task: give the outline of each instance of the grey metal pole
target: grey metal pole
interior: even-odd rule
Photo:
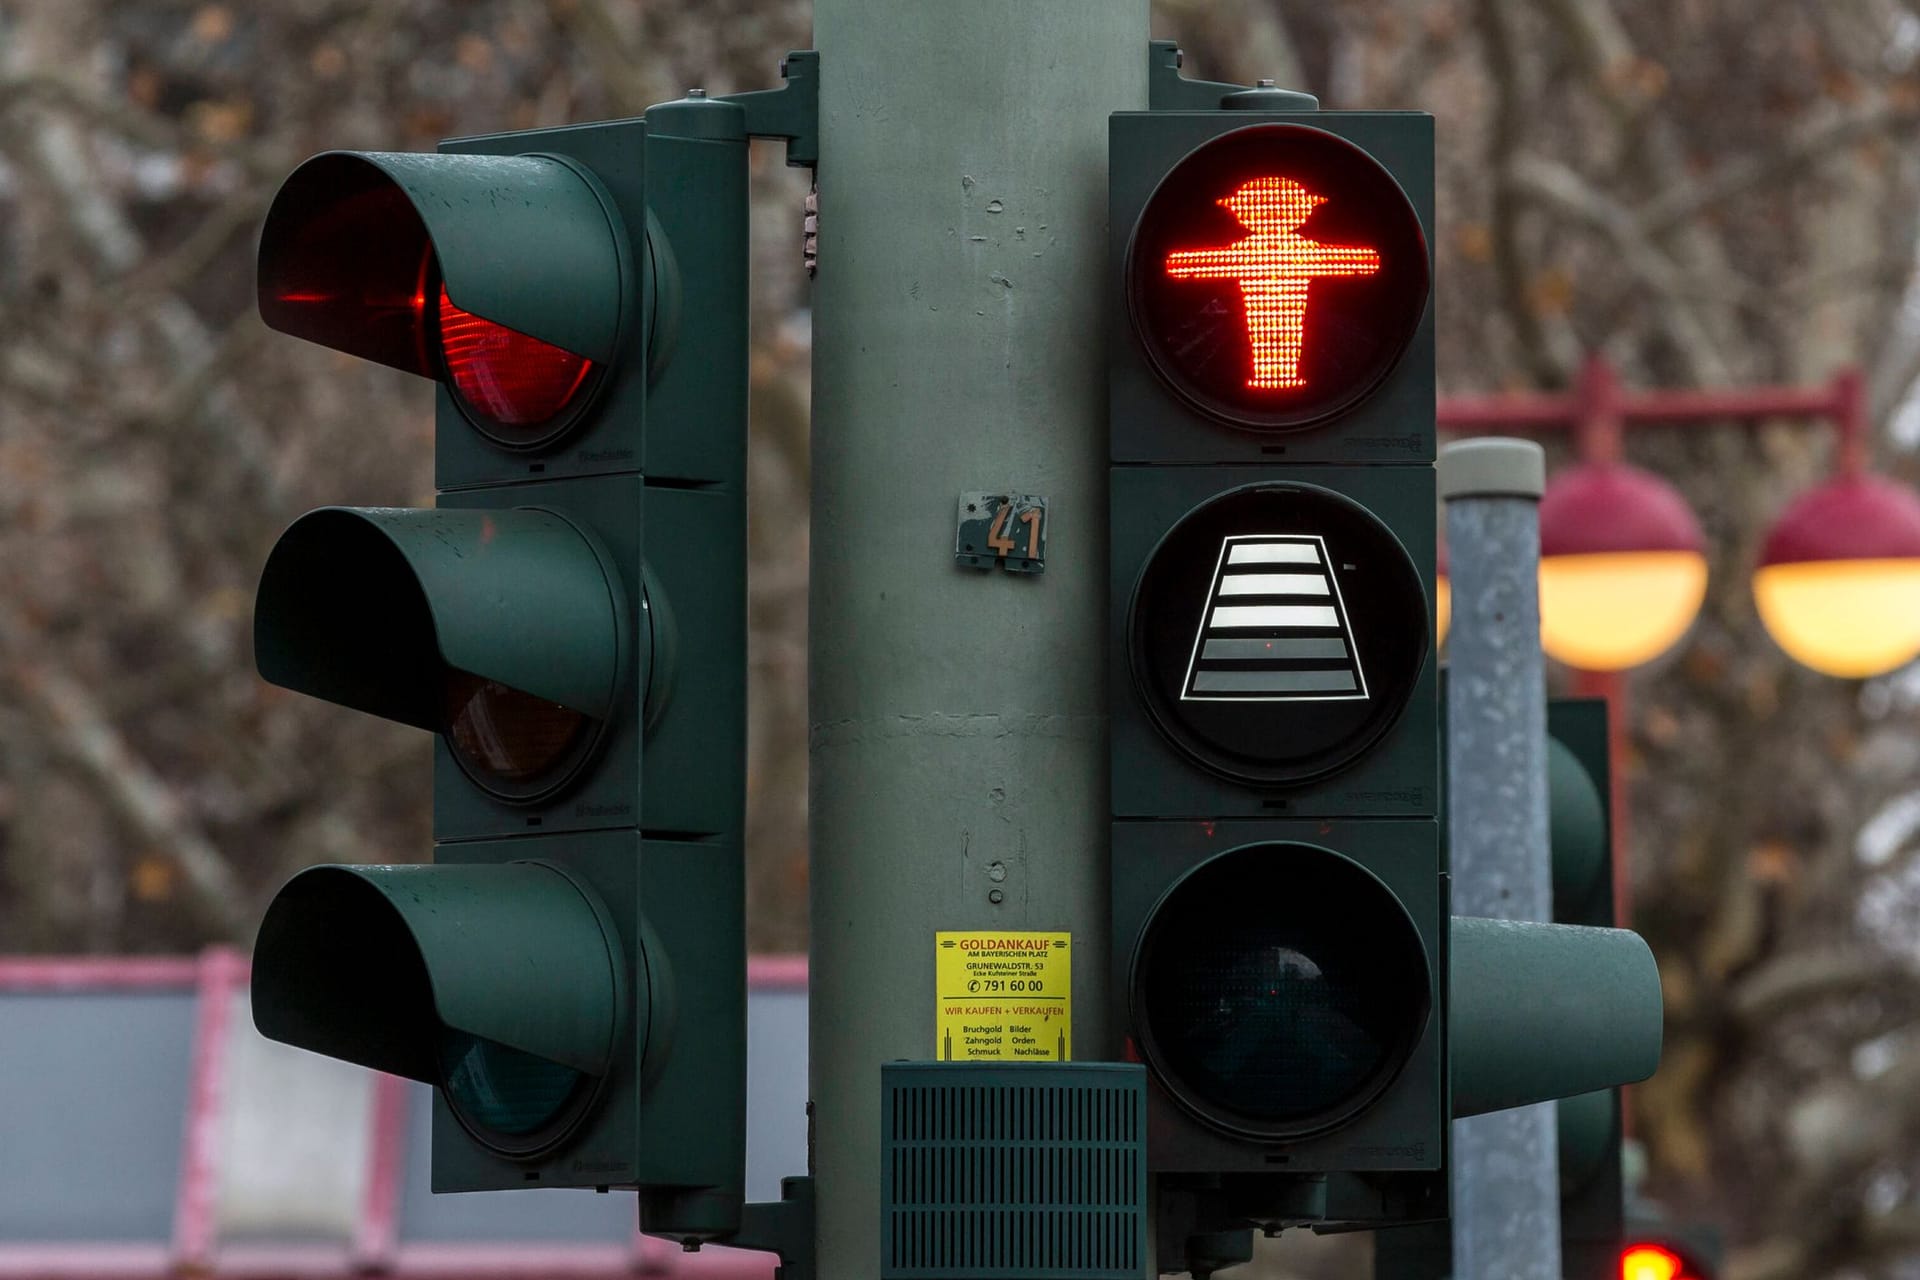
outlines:
[[[936,1058],[935,931],[1013,929],[1071,932],[1073,1056],[1115,1057],[1106,986],[1107,759],[1105,717],[1106,537],[1104,218],[1108,113],[1147,106],[1148,0],[815,0],[815,43],[821,52],[818,274],[815,295],[810,627],[811,1057],[819,1275],[866,1280],[879,1274],[879,1067],[883,1060]],[[1040,495],[1047,503],[1046,571],[1033,576],[955,566],[956,502],[968,490]]]
[[[1552,918],[1543,661],[1539,641],[1539,500],[1544,484],[1544,455],[1537,443],[1484,437],[1450,444],[1438,456],[1438,485],[1445,504],[1452,598],[1448,687],[1448,814],[1454,915],[1548,922]],[[1560,1280],[1557,1114],[1548,1102],[1454,1122],[1452,1178],[1453,1275],[1461,1280]]]

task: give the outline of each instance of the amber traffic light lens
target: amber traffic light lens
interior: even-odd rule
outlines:
[[[1278,842],[1244,846],[1209,860],[1177,883],[1154,910],[1136,952],[1133,975],[1133,1021],[1143,1054],[1168,1090],[1202,1120],[1231,1131],[1272,1137],[1320,1131],[1353,1116],[1379,1095],[1403,1067],[1428,1019],[1429,975],[1418,931],[1390,889],[1358,864],[1317,846]]]
[[[1416,211],[1393,177],[1365,151],[1330,133],[1302,125],[1259,125],[1225,134],[1194,150],[1164,177],[1135,226],[1126,270],[1135,331],[1164,380],[1199,408],[1242,427],[1281,430],[1309,425],[1347,409],[1372,391],[1400,359],[1424,314],[1430,281],[1427,244]]]
[[[495,682],[457,670],[448,672],[448,722],[445,736],[462,768],[481,786],[505,799],[535,799],[560,786],[575,772],[592,747],[600,723],[582,713]]]
[[[523,447],[541,443],[564,429],[568,409],[576,402],[595,366],[591,360],[454,306],[443,283],[439,289],[439,322],[441,351],[450,384],[470,420],[486,434],[507,445]]]

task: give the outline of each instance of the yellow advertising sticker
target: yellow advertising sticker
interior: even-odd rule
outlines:
[[[936,976],[937,988],[936,1051],[939,1059],[1071,1060],[1071,959],[1068,933],[988,932],[936,932]]]

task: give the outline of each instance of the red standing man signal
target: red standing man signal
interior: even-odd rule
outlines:
[[[1380,252],[1372,248],[1326,245],[1299,235],[1299,229],[1325,199],[1293,179],[1275,176],[1251,179],[1215,203],[1230,210],[1250,234],[1228,246],[1171,252],[1166,259],[1166,273],[1177,279],[1232,279],[1240,285],[1253,364],[1246,385],[1257,391],[1306,387],[1300,372],[1310,282],[1316,278],[1366,276],[1381,270]]]

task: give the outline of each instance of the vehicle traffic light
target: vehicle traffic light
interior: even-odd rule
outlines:
[[[1721,1238],[1716,1230],[1703,1226],[1676,1226],[1654,1217],[1636,1217],[1628,1221],[1625,1237],[1614,1256],[1618,1268],[1609,1274],[1608,1280],[1719,1280],[1723,1271]]]
[[[1432,600],[1435,553],[1433,316],[1431,311],[1432,119],[1422,113],[1301,111],[1299,94],[1238,94],[1252,110],[1160,110],[1111,116],[1109,158],[1112,869],[1113,987],[1130,1052],[1149,1066],[1149,1159],[1167,1203],[1196,1203],[1186,1222],[1162,1222],[1162,1235],[1203,1237],[1245,1222],[1370,1222],[1445,1213],[1447,896],[1437,824],[1441,794]]]
[[[1603,699],[1554,699],[1548,703],[1548,784],[1554,920],[1566,924],[1609,928],[1616,922],[1609,797],[1611,793],[1607,702]],[[1557,1104],[1562,1264],[1563,1280],[1614,1280],[1623,1226],[1621,1090],[1612,1088],[1561,1099]]]
[[[1614,924],[1613,854],[1607,798],[1610,786],[1606,701],[1598,699],[1553,699],[1547,706],[1547,758],[1550,843],[1554,918],[1561,924],[1606,928]],[[1563,1280],[1617,1280],[1624,1232],[1621,1105],[1620,1090],[1611,1088],[1559,1099],[1557,1103],[1562,1271]],[[1435,1280],[1451,1273],[1452,1238],[1446,1222],[1391,1229],[1376,1236],[1374,1280]]]
[[[325,153],[299,167],[274,199],[260,244],[259,293],[262,318],[279,330],[433,379],[437,391],[434,509],[326,508],[301,517],[281,537],[264,568],[255,615],[256,664],[270,682],[435,732],[433,865],[314,867],[295,876],[270,905],[259,935],[252,986],[256,1024],[266,1036],[435,1085],[433,1182],[436,1192],[538,1186],[639,1188],[642,1229],[698,1241],[739,1227],[744,1155],[743,759],[745,722],[746,130],[740,105],[690,96],[630,120],[450,141],[437,154]]]
[[[1157,47],[1149,96],[1159,110],[1113,114],[1109,139],[1110,650],[1112,991],[1129,1052],[1149,1068],[1149,1166],[1160,1179],[1162,1265],[1178,1264],[1179,1240],[1205,1241],[1246,1223],[1374,1226],[1444,1217],[1449,1120],[1643,1078],[1658,1055],[1658,978],[1643,942],[1615,931],[1452,918],[1439,824],[1442,796],[1433,611],[1436,545],[1431,116],[1407,112],[1321,112],[1304,95],[1181,82]]]

